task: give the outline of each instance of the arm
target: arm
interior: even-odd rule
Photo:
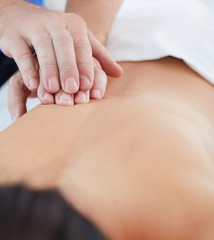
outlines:
[[[73,12],[79,14],[86,22],[88,27],[93,33],[100,41],[100,42],[104,44],[108,35],[110,29],[113,21],[123,1],[124,0],[107,0],[109,1],[103,0],[68,0],[66,10],[66,12]]]

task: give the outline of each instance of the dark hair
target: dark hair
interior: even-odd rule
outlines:
[[[103,240],[105,239],[96,227],[81,215],[64,200],[57,190],[32,190],[22,185],[18,185],[16,186],[4,186],[0,187],[0,239],[3,240]]]

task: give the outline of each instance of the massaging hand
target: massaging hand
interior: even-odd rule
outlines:
[[[4,54],[15,59],[21,73],[25,85],[31,91],[37,91],[40,99],[42,103],[54,103],[54,99],[53,95],[61,89],[66,93],[72,95],[81,90],[81,93],[75,95],[75,102],[79,102],[88,97],[88,92],[91,88],[90,94],[92,98],[101,98],[104,94],[105,89],[96,87],[97,82],[94,84],[94,71],[92,54],[96,58],[107,75],[114,77],[119,77],[122,72],[121,68],[113,61],[108,52],[88,30],[83,19],[76,14],[56,12],[47,10],[22,1],[18,1],[7,6],[1,11],[0,20],[0,47]],[[35,57],[31,54],[35,50],[38,59],[40,74],[38,72],[35,65]],[[105,79],[100,78],[100,81],[105,81]]]
[[[41,83],[38,89],[38,92],[34,92],[29,90],[24,83],[21,73],[18,72],[10,78],[9,83],[8,106],[13,122],[26,113],[27,109],[26,108],[26,102],[28,97],[39,97],[40,101],[42,97],[40,89],[41,87]],[[92,88],[90,91],[84,92],[80,90],[74,95],[67,94],[62,90],[55,94],[50,94],[56,104],[61,105],[71,105],[81,103],[88,103],[90,96],[91,92],[98,90],[96,89],[101,89],[104,95],[107,83],[107,77],[105,73],[102,69],[98,61],[93,57],[94,79],[94,83]],[[99,97],[97,92],[97,98],[101,97]]]

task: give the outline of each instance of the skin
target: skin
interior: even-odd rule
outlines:
[[[88,102],[90,89],[91,98],[100,99],[104,94],[105,88],[104,84],[95,89],[94,85],[97,85],[94,76],[94,65],[98,65],[108,75],[114,77],[118,77],[122,75],[122,70],[111,57],[102,44],[105,39],[106,33],[109,29],[122,1],[120,0],[109,0],[109,6],[115,6],[107,11],[106,23],[103,30],[96,28],[97,39],[87,26],[84,11],[81,11],[82,18],[78,13],[79,5],[83,5],[83,1],[76,1],[70,5],[68,0],[67,13],[47,10],[21,0],[0,0],[0,47],[6,56],[14,58],[20,70],[25,85],[31,91],[37,91],[39,98],[42,104],[58,103],[53,94],[59,93],[57,97],[61,97],[61,104],[83,103]],[[99,4],[95,4],[94,0],[87,0],[92,14],[103,10],[106,5],[104,0],[99,0]],[[103,22],[104,19],[96,18],[96,25]],[[31,54],[34,49],[36,53],[36,57]],[[89,26],[91,26],[93,21],[89,21]],[[77,101],[72,101],[74,97]],[[112,13],[108,14],[112,9]]]
[[[93,86],[91,90],[86,92],[79,91],[74,95],[68,95],[62,90],[55,94],[53,96],[55,100],[55,104],[65,106],[69,106],[77,104],[89,103],[89,98],[98,100],[103,98],[106,89],[107,81],[107,77],[105,73],[102,69],[98,61],[93,57],[94,67],[94,82]],[[18,72],[12,76],[9,80],[8,103],[8,108],[10,112],[13,123],[24,114],[27,112],[26,106],[27,98],[29,97],[31,98],[38,97],[37,93],[29,90],[26,86],[23,80],[21,73]]]
[[[89,28],[100,42],[105,45],[106,40],[112,24],[115,17],[117,13],[123,2],[123,0],[111,0],[107,1],[103,0],[96,1],[98,0],[69,0],[71,1],[67,1],[66,12],[72,12],[76,13],[82,17],[87,23],[88,28]]]
[[[105,98],[99,101],[93,101],[87,105],[78,105],[71,107],[62,107],[54,105],[39,106],[25,115],[9,128],[0,134],[0,180],[2,184],[23,182],[35,188],[43,188],[56,187],[62,192],[63,196],[83,214],[96,224],[110,239],[121,240],[128,239],[163,240],[212,240],[214,234],[213,230],[214,222],[214,149],[213,145],[214,133],[214,91],[213,86],[186,66],[182,61],[171,58],[166,58],[155,61],[132,63],[120,63],[124,70],[124,76],[117,80],[110,78]]]

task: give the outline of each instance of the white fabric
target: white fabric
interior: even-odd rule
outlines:
[[[214,85],[214,0],[129,0],[125,0],[120,10],[114,23],[107,42],[107,46],[116,61],[139,61],[156,59],[167,56],[173,56],[177,58],[182,59],[191,67]]]
[[[107,46],[114,58],[118,61],[137,61],[157,59],[169,55],[182,59],[209,81],[214,84],[214,4],[214,0],[124,0],[124,3],[118,14],[114,23],[108,39]],[[11,121],[7,107],[7,98],[8,82],[0,90],[0,132],[10,125]],[[47,8],[63,10],[65,4],[65,0],[61,1],[45,0],[45,4]],[[39,104],[38,99],[29,99],[27,105],[29,110]],[[59,1],[62,4],[59,6]]]
[[[12,122],[7,106],[8,87],[8,86],[8,82],[4,84],[3,87],[0,88],[0,131],[4,130],[5,129],[12,124]],[[36,106],[40,104],[39,100],[37,98],[35,99],[28,99],[27,106],[28,112]]]
[[[48,9],[53,10],[64,11],[66,4],[67,0],[44,0],[44,7]]]
[[[8,85],[7,83],[2,87],[0,89],[0,131],[1,131],[11,124],[11,121],[7,107],[7,91]]]

